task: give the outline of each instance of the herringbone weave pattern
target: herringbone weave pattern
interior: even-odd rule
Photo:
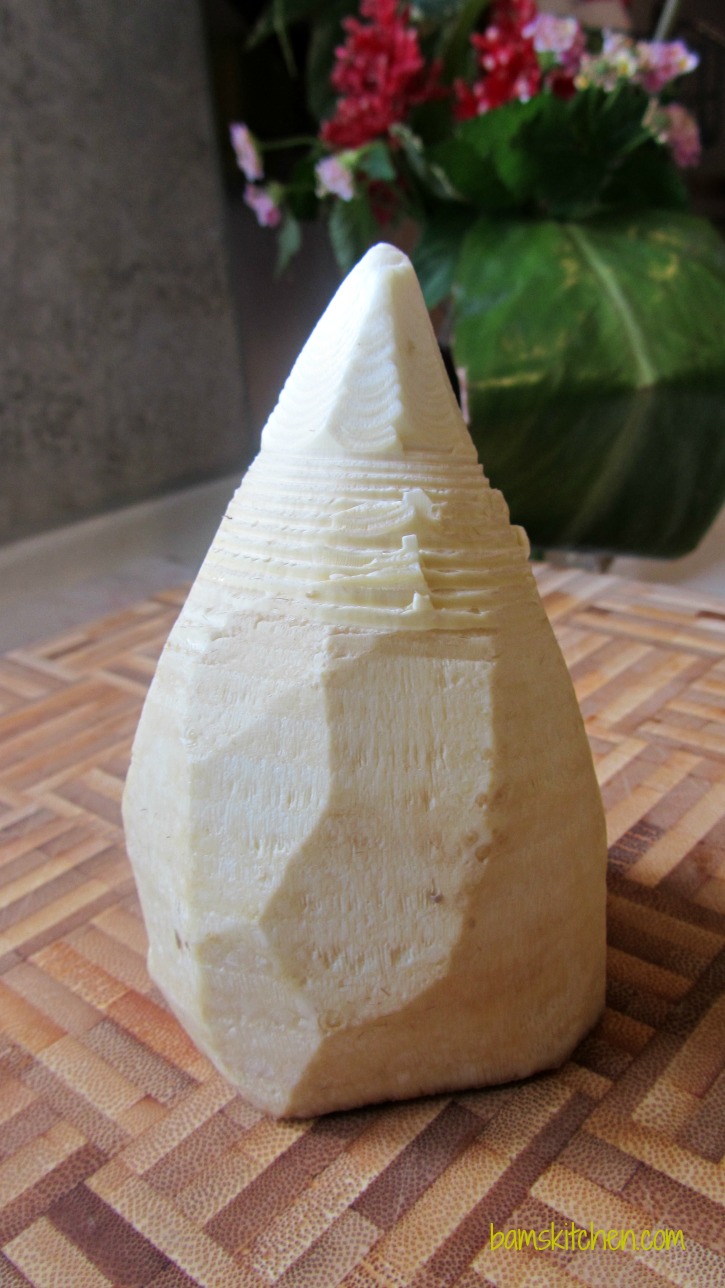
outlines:
[[[132,736],[145,690],[183,595],[170,592],[76,633],[0,659],[0,1086],[0,1285],[248,1288],[441,1288],[599,1286],[722,1285],[725,1281],[725,952],[725,607],[606,578],[542,568],[538,578],[587,720],[607,809],[610,835],[609,988],[606,1016],[563,1069],[523,1084],[292,1123],[269,1121],[234,1094],[173,1021],[145,973],[145,936],[122,840],[119,804]],[[566,1227],[640,1230],[660,1224],[684,1231],[685,1249],[654,1252],[491,1250],[489,1229]]]

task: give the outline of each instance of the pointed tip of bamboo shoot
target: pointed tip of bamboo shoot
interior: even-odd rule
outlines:
[[[477,455],[449,382],[413,266],[407,256],[389,244],[375,245],[347,276],[312,333],[295,364],[262,435],[262,449],[315,455],[402,458],[420,452],[475,459]]]

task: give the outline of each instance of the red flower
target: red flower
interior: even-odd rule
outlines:
[[[342,23],[348,38],[336,51],[336,62],[331,79],[333,86],[340,94],[334,115],[322,125],[321,136],[324,142],[335,148],[356,148],[388,133],[392,125],[403,122],[412,108],[445,93],[439,83],[440,63],[435,63],[427,68],[420,50],[417,32],[408,25],[409,11],[407,7],[398,10],[397,0],[363,0],[360,11],[367,24],[351,17]]]
[[[456,85],[456,115],[459,121],[483,113],[512,100],[527,100],[541,89],[541,73],[533,39],[524,35],[524,29],[537,17],[537,8],[533,0],[496,0],[491,10],[492,20],[483,33],[472,35],[471,42],[477,52],[479,67],[483,75],[470,86],[458,81]]]

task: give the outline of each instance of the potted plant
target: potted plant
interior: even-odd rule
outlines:
[[[412,255],[429,307],[437,311],[441,338],[451,346],[471,428],[487,472],[536,546],[677,557],[695,547],[725,498],[725,248],[712,226],[691,214],[681,171],[699,159],[698,125],[676,98],[678,80],[695,67],[697,59],[680,41],[639,41],[616,32],[586,32],[577,20],[540,13],[532,0],[420,0],[412,10],[392,0],[360,0],[359,11],[345,17],[351,5],[276,0],[257,25],[255,41],[285,33],[284,16],[308,20],[307,99],[320,125],[315,134],[289,141],[291,165],[283,177],[265,178],[265,144],[237,122],[231,140],[247,180],[246,199],[262,223],[278,229],[282,268],[299,246],[301,220],[325,218],[341,269],[347,270],[374,240],[412,238]]]

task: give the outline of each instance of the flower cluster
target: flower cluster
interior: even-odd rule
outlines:
[[[469,119],[513,100],[526,101],[541,89],[541,70],[530,28],[537,18],[536,7],[532,0],[495,0],[492,10],[491,21],[483,33],[471,35],[471,42],[476,52],[479,75],[471,86],[458,79],[455,87],[457,104],[456,115],[459,120]]]
[[[244,191],[244,201],[254,213],[261,227],[278,228],[283,221],[283,187],[278,183],[264,183],[264,171],[258,142],[244,123],[236,122],[229,126],[230,139],[238,166],[247,180]],[[358,155],[354,151],[335,155],[326,155],[319,159],[314,167],[317,197],[333,196],[345,201],[351,201],[354,195],[353,169]]]
[[[322,125],[321,139],[333,148],[355,148],[375,138],[389,135],[391,127],[404,121],[412,109],[443,93],[440,83],[441,66],[437,61],[427,68],[421,52],[417,30],[410,25],[409,9],[399,9],[397,0],[361,0],[360,13],[366,21],[350,18],[342,23],[348,39],[335,52],[336,61],[330,81],[340,95],[334,115]]]
[[[697,123],[691,114],[681,104],[662,105],[653,99],[645,117],[644,124],[658,141],[666,145],[671,151],[677,166],[683,169],[696,166],[701,159],[701,141]]]
[[[579,166],[581,126],[607,95],[620,104],[618,126],[610,125],[610,113],[600,128],[612,134],[612,151],[603,175],[614,174],[635,147],[661,145],[662,158],[643,172],[656,191],[655,201],[678,189],[661,168],[695,166],[700,158],[699,127],[684,107],[670,101],[672,83],[697,66],[697,57],[680,41],[642,41],[617,32],[588,33],[577,20],[539,12],[535,0],[492,0],[485,12],[483,29],[470,31],[467,50],[458,40],[458,61],[452,60],[442,27],[436,44],[436,21],[428,7],[410,7],[402,0],[360,0],[359,15],[343,20],[344,41],[336,48],[328,82],[337,99],[290,183],[265,182],[260,146],[243,123],[231,125],[231,140],[239,167],[246,177],[245,200],[265,227],[281,226],[288,245],[300,243],[296,223],[324,210],[333,220],[347,206],[354,237],[364,237],[371,221],[387,222],[406,212],[423,221],[440,202],[472,204],[479,210],[487,209],[487,179],[469,182],[460,165],[475,166],[476,149],[496,136],[496,128],[466,134],[475,118],[515,110],[515,103],[531,104],[520,120],[536,118],[540,127],[534,136],[505,134],[505,149],[520,146],[515,194],[503,193],[511,170],[494,174],[491,200],[519,201],[528,212],[594,209],[597,204],[572,195],[577,185],[562,177],[560,197],[537,181],[530,151],[545,135],[563,156],[557,129],[576,137],[571,164]],[[639,188],[636,200],[648,199],[644,188]],[[624,180],[615,200],[623,201]]]
[[[282,209],[272,188],[249,184],[245,187],[244,200],[255,214],[258,222],[261,226],[273,228],[278,227],[282,219]]]
[[[583,29],[575,18],[563,18],[548,14],[539,14],[523,29],[523,35],[531,39],[544,71],[544,84],[559,97],[570,98],[576,91],[575,79],[585,52],[585,37]]]
[[[354,183],[352,169],[355,160],[353,152],[342,156],[327,156],[318,161],[315,168],[317,195],[321,197],[328,195],[335,196],[345,201],[353,200],[354,192]]]
[[[256,142],[247,126],[242,123],[233,123],[230,127],[230,138],[238,166],[250,182],[254,182],[263,178],[263,168],[260,154]]]
[[[676,78],[693,70],[698,64],[697,56],[680,41],[667,42],[661,41],[634,41],[621,33],[607,32],[600,51],[594,54],[583,54],[576,77],[576,87],[581,90],[592,85],[612,92],[621,81],[641,86],[647,93],[654,95],[659,93]]]
[[[229,133],[237,164],[247,180],[244,196],[245,202],[254,212],[260,225],[273,228],[280,225],[282,217],[281,209],[272,189],[259,183],[264,177],[263,163],[257,143],[247,126],[238,122],[230,125]]]

